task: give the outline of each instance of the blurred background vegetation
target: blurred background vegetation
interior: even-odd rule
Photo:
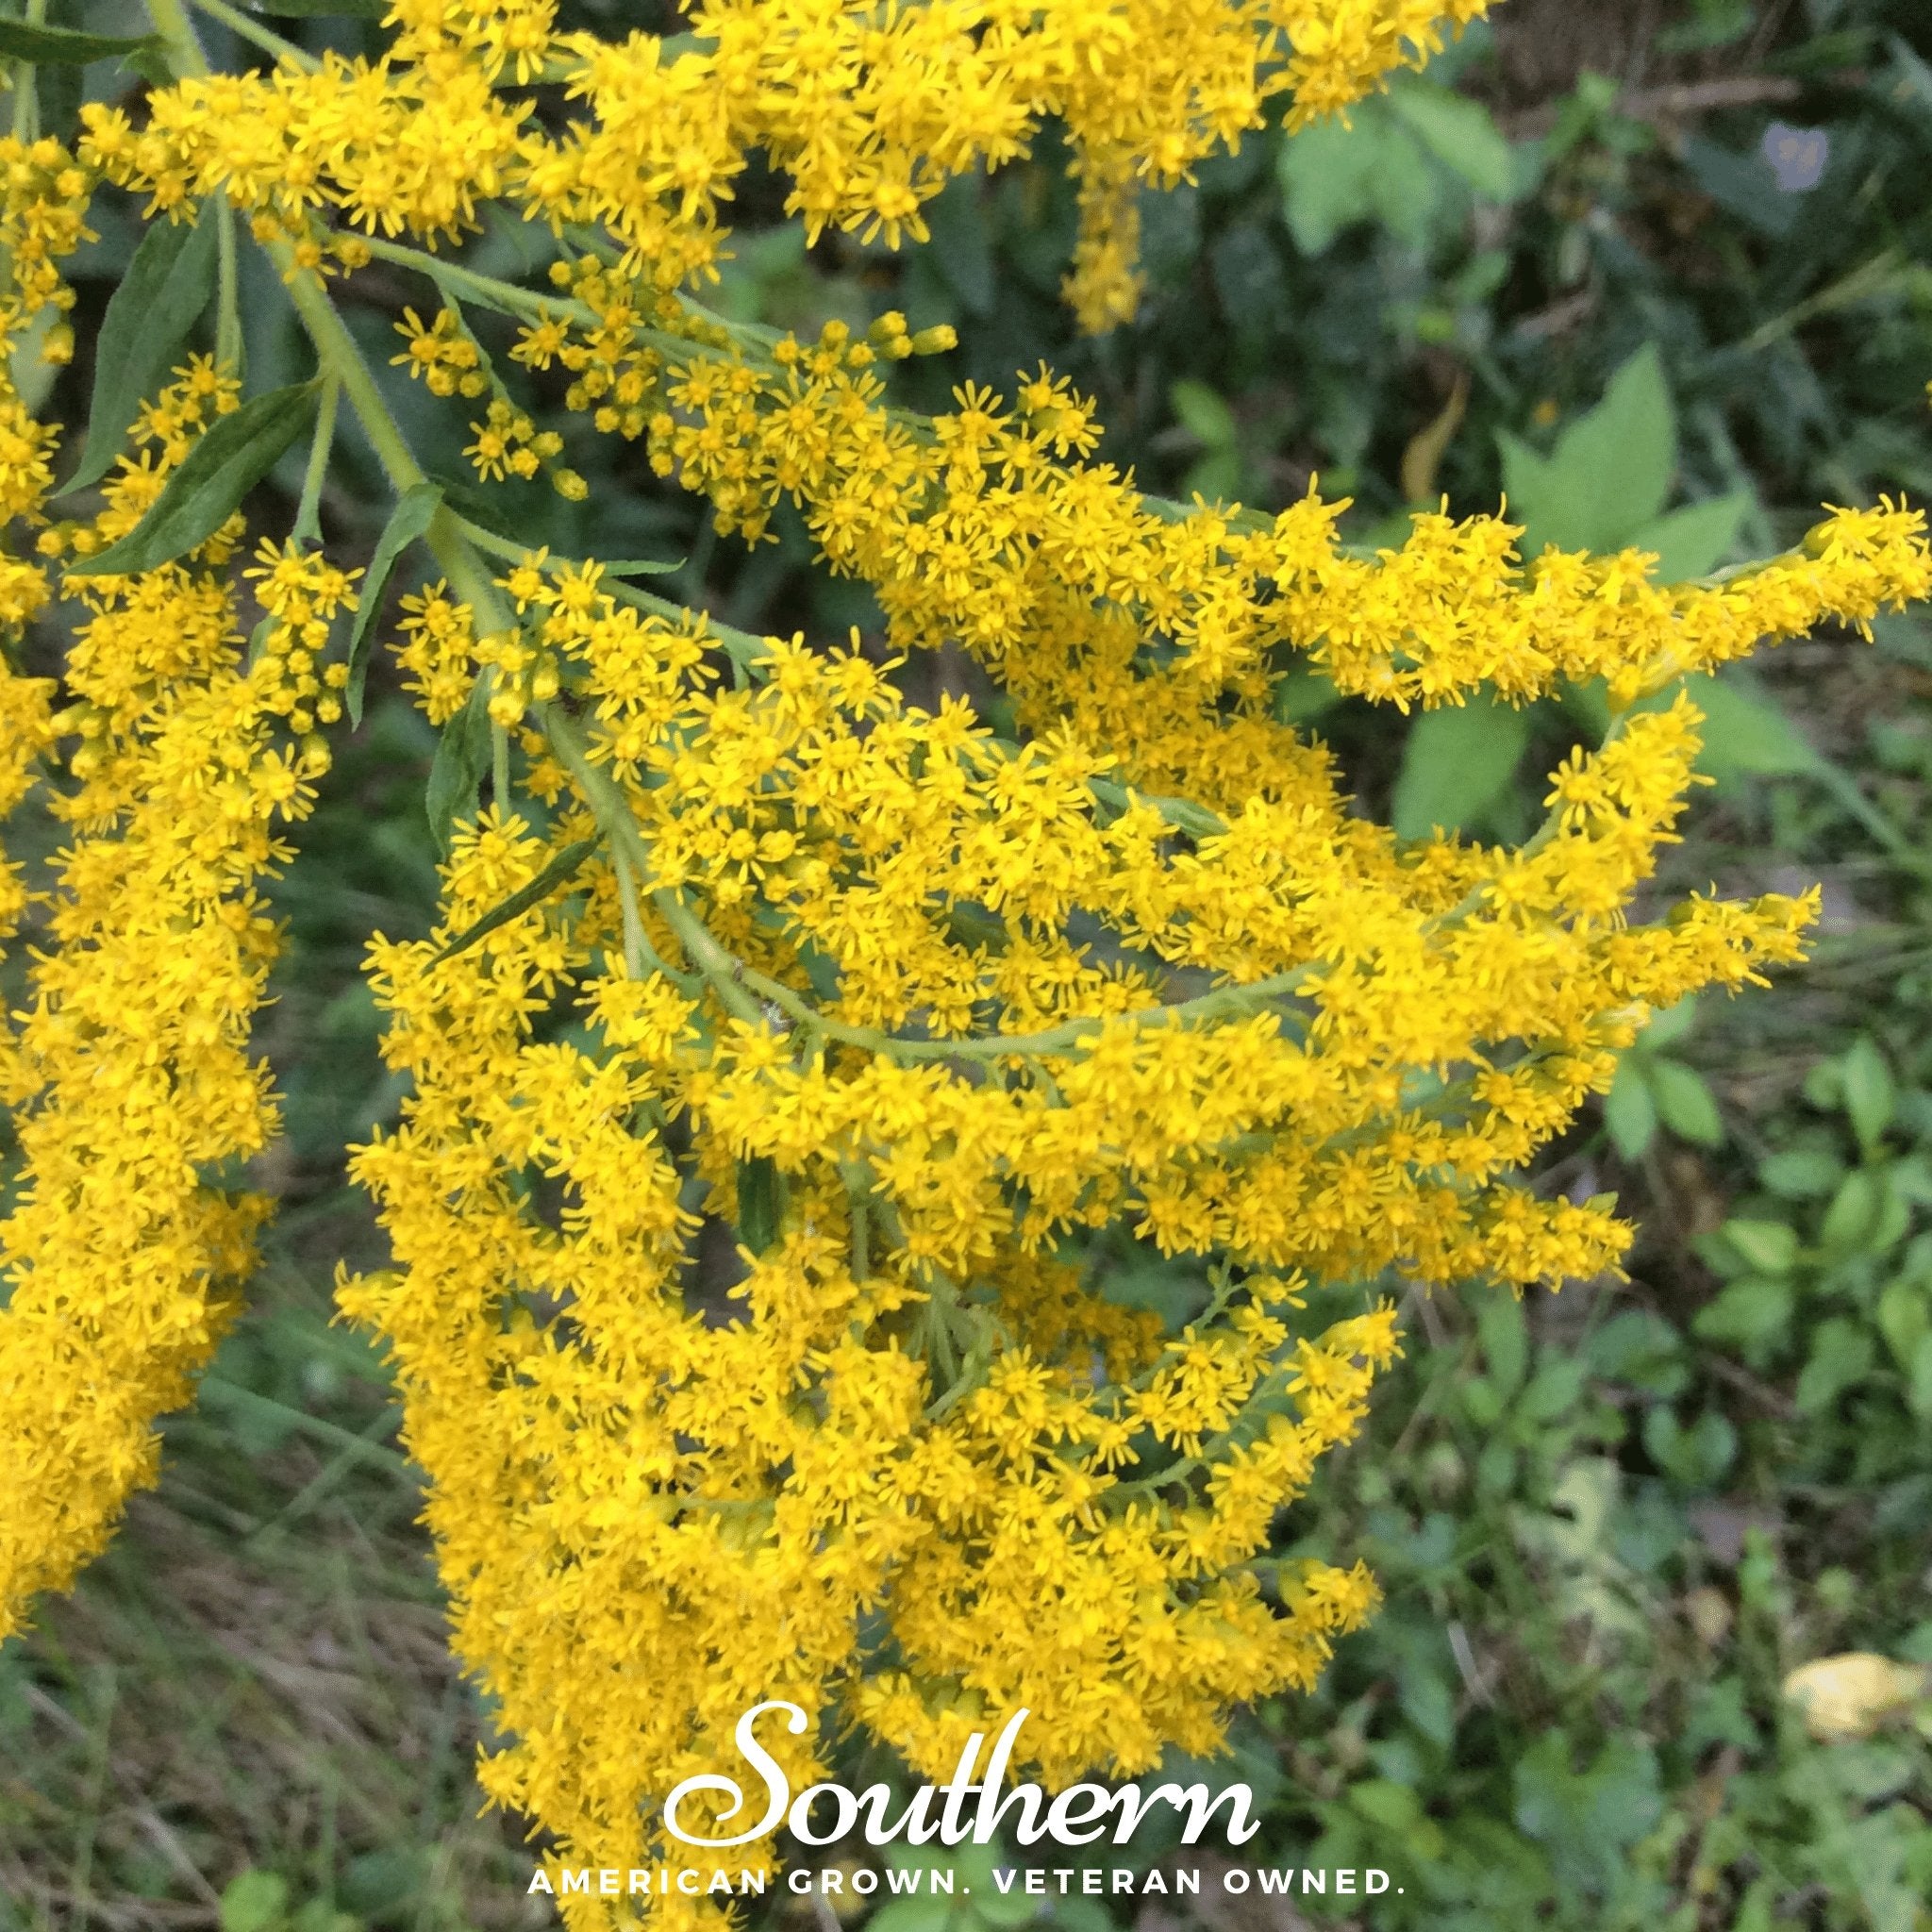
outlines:
[[[1771,991],[1663,1015],[1541,1178],[1580,1197],[1613,1188],[1641,1229],[1627,1280],[1574,1284],[1556,1297],[1408,1296],[1409,1358],[1379,1393],[1376,1424],[1282,1523],[1284,1545],[1368,1557],[1389,1600],[1312,1697],[1244,1712],[1211,1779],[1247,1779],[1266,1818],[1242,1863],[1385,1866],[1400,1888],[1370,1906],[1325,1898],[1116,1902],[1122,1927],[1597,1932],[1932,1927],[1932,1715],[1907,1698],[1809,1727],[1779,1689],[1794,1667],[1855,1651],[1932,1665],[1932,624],[1916,617],[1792,645],[1697,693],[1714,719],[1707,791],[1657,891],[1824,888],[1815,957]],[[1056,152],[945,192],[928,249],[899,258],[835,236],[807,251],[773,179],[749,182],[721,305],[736,316],[803,328],[903,307],[915,326],[957,323],[961,348],[900,371],[907,401],[936,408],[968,376],[1000,385],[1043,357],[1099,396],[1109,453],[1153,487],[1278,508],[1309,487],[1355,496],[1350,535],[1386,541],[1415,505],[1513,508],[1538,543],[1645,544],[1688,576],[1791,543],[1827,500],[1932,495],[1932,21],[1923,0],[1509,0],[1452,55],[1339,126],[1256,139],[1144,210],[1150,287],[1140,322],[1099,342],[1076,339],[1056,292],[1073,241],[1073,198]],[[342,1187],[339,1150],[397,1109],[357,967],[369,933],[426,930],[434,874],[421,796],[431,735],[391,690],[344,752],[280,896],[292,939],[264,1040],[286,1096],[287,1134],[259,1173],[283,1206],[255,1304],[168,1441],[166,1474],[105,1558],[0,1657],[0,1925],[315,1932],[547,1924],[515,1822],[477,1816],[470,1762],[488,1718],[445,1658],[435,1587],[383,1366],[328,1317],[333,1268],[378,1257],[366,1211]],[[1542,774],[1602,718],[1591,691],[1520,712],[1478,705],[1404,724],[1284,662],[1277,706],[1336,746],[1366,808],[1403,828],[1516,837],[1539,811]],[[867,627],[866,594],[816,575],[800,529],[748,556],[607,443],[570,453],[593,488],[579,507],[535,490],[494,509],[535,542],[682,558],[680,592],[743,626]],[[113,208],[79,268],[81,357],[52,400],[71,421],[86,396],[88,341],[136,231]],[[353,449],[324,508],[333,547],[366,556],[386,505]],[[1199,1288],[1189,1267],[1117,1250],[1116,1291],[1184,1318]],[[359,332],[386,360],[393,314],[430,291],[381,268],[349,285]],[[248,307],[253,383],[297,375],[297,341],[267,288]],[[375,25],[283,0],[275,25],[311,46],[373,47]],[[461,474],[459,420],[398,389],[395,404],[441,475]],[[877,1932],[979,1932],[965,1900],[880,1907]],[[477,243],[477,266],[512,276],[534,267],[539,238],[508,226]],[[640,0],[585,0],[587,25],[667,25]],[[1107,1932],[1097,1901],[1067,1899],[1041,1915]],[[962,661],[906,675],[978,690]],[[1146,1834],[1114,1863],[1171,1857]],[[96,67],[97,93],[139,86]]]

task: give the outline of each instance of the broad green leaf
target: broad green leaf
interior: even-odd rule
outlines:
[[[141,407],[161,385],[214,291],[218,224],[211,210],[192,223],[172,223],[160,218],[150,224],[106,310],[99,334],[86,446],[78,467],[61,493],[69,494],[98,482],[125,445],[127,431]]]
[[[1533,465],[1524,461],[1524,446],[1505,438],[1503,451],[1511,514],[1525,525],[1523,554],[1533,558],[1549,543],[1567,550],[1615,551],[1659,518],[1667,501],[1676,464],[1675,418],[1658,351],[1649,343],[1618,369],[1601,403],[1565,430],[1551,456]]]
[[[1654,1140],[1657,1124],[1656,1106],[1639,1060],[1626,1057],[1620,1064],[1612,1085],[1604,1102],[1605,1122],[1614,1146],[1626,1160],[1640,1159]]]
[[[1705,717],[1704,744],[1697,760],[1698,768],[1720,781],[1742,775],[1796,775],[1815,771],[1819,758],[1780,708],[1734,677],[1687,679],[1683,688]],[[1675,697],[1675,687],[1663,700],[1667,703]]]
[[[1486,108],[1478,102],[1427,82],[1411,81],[1392,87],[1388,99],[1395,113],[1435,157],[1460,176],[1478,195],[1504,202],[1511,198],[1519,178],[1512,149]]]
[[[1422,714],[1409,732],[1393,796],[1392,820],[1397,835],[1407,840],[1426,838],[1435,827],[1452,833],[1473,827],[1507,789],[1527,746],[1530,727],[1524,712],[1482,697]]]
[[[1526,1368],[1528,1339],[1523,1305],[1513,1293],[1498,1291],[1484,1301],[1478,1318],[1478,1330],[1490,1377],[1506,1402],[1521,1385]]]
[[[1831,1407],[1846,1391],[1868,1376],[1875,1364],[1875,1345],[1866,1327],[1849,1317],[1832,1317],[1821,1324],[1814,1336],[1811,1353],[1794,1391],[1794,1402],[1801,1414],[1815,1415]]]
[[[483,774],[491,762],[491,734],[487,700],[487,680],[479,677],[463,710],[444,724],[432,764],[425,792],[425,810],[437,845],[446,855],[451,848],[451,830],[457,819],[474,809]]]
[[[1884,1195],[1877,1176],[1868,1169],[1857,1169],[1848,1174],[1839,1187],[1820,1226],[1819,1241],[1828,1254],[1839,1258],[1876,1245],[1874,1238],[1880,1224]]]
[[[78,66],[101,60],[163,50],[165,44],[158,35],[129,37],[100,35],[54,26],[33,25],[16,21],[0,19],[0,57],[26,61],[31,64]]]
[[[1788,1281],[1753,1276],[1730,1284],[1691,1320],[1692,1332],[1700,1339],[1722,1346],[1740,1350],[1755,1357],[1767,1354],[1791,1332],[1796,1292]]]
[[[1671,1007],[1654,1014],[1641,1034],[1640,1043],[1642,1050],[1653,1051],[1674,1044],[1688,1036],[1694,1025],[1697,1008],[1697,995],[1690,993]]]
[[[602,842],[600,836],[594,835],[576,841],[556,854],[535,877],[454,938],[437,954],[435,963],[455,957],[543,901],[577,874]]]
[[[1500,431],[1497,440],[1502,464],[1506,510],[1514,521],[1524,524],[1554,501],[1558,487],[1553,461],[1510,431]],[[1530,547],[1526,532],[1519,547],[1525,558],[1533,558],[1540,551]]]
[[[70,575],[134,574],[157,569],[187,553],[212,536],[281,457],[314,422],[319,402],[315,385],[307,382],[259,395],[216,422],[191,451],[135,529],[99,554],[70,567]]]
[[[1799,1244],[1795,1229],[1782,1222],[1735,1217],[1724,1223],[1723,1236],[1750,1267],[1763,1274],[1784,1275],[1795,1266]]]
[[[1391,117],[1371,176],[1375,215],[1389,232],[1412,249],[1421,250],[1427,245],[1441,199],[1438,176],[1421,144]]]
[[[783,1182],[774,1162],[766,1156],[739,1162],[737,1172],[738,1218],[740,1240],[756,1256],[763,1256],[776,1241],[781,1224]]]
[[[1645,1069],[1659,1119],[1675,1136],[1695,1144],[1713,1147],[1723,1142],[1724,1130],[1716,1101],[1703,1076],[1690,1067],[1668,1058],[1659,1058],[1647,1061]]]
[[[1842,1058],[1844,1106],[1861,1148],[1870,1155],[1893,1120],[1896,1105],[1896,1091],[1889,1066],[1869,1035],[1861,1035]]]
[[[1357,125],[1351,129],[1336,118],[1313,123],[1286,141],[1280,149],[1279,175],[1288,224],[1296,247],[1305,258],[1324,255],[1343,229],[1372,217],[1376,208],[1373,175],[1380,143],[1374,138],[1371,103],[1353,109]]]
[[[1910,1374],[1922,1341],[1932,1329],[1932,1296],[1924,1285],[1902,1278],[1890,1283],[1880,1297],[1876,1310],[1876,1324],[1902,1372]]]
[[[393,568],[409,544],[425,535],[443,499],[441,490],[432,482],[422,482],[404,491],[381,533],[360,590],[349,647],[349,676],[344,698],[352,724],[359,724],[362,716],[369,658],[375,627]]]
[[[1801,1200],[1824,1199],[1831,1195],[1842,1178],[1843,1165],[1833,1153],[1821,1149],[1790,1149],[1769,1155],[1757,1166],[1760,1184],[1772,1193],[1785,1199]]]
[[[1668,513],[1635,533],[1629,541],[1632,547],[1657,555],[1655,575],[1667,585],[1686,582],[1707,575],[1729,558],[1755,499],[1749,491],[1740,491],[1692,504]]]
[[[1680,1426],[1671,1409],[1661,1407],[1652,1408],[1645,1417],[1643,1438],[1646,1449],[1670,1476],[1689,1487],[1704,1488],[1718,1483],[1735,1457],[1737,1442],[1735,1427],[1721,1414],[1707,1409],[1688,1430]]]
[[[1309,257],[1322,255],[1346,227],[1375,219],[1412,247],[1424,243],[1439,198],[1437,178],[1422,147],[1394,116],[1385,100],[1370,99],[1352,108],[1352,127],[1334,120],[1316,123],[1286,141],[1280,152],[1279,174],[1288,223],[1299,252]]]
[[[308,18],[344,16],[374,20],[381,20],[389,9],[390,0],[256,0],[249,10],[279,18]]]
[[[1173,383],[1170,396],[1178,421],[1201,442],[1213,450],[1232,446],[1238,440],[1238,427],[1234,412],[1226,400],[1206,383],[1186,376]]]
[[[219,1908],[220,1932],[265,1932],[285,1915],[289,1893],[288,1882],[278,1874],[249,1867],[231,1879],[221,1895]]]

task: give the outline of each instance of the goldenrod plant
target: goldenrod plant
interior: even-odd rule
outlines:
[[[1067,298],[1095,330],[1133,311],[1136,202],[1264,122],[1343,113],[1485,10],[1478,0],[935,0],[918,8],[796,0],[694,7],[676,39],[559,32],[547,0],[395,0],[379,59],[308,56],[223,0],[196,0],[261,58],[213,73],[180,0],[153,0],[149,40],[9,25],[19,113],[0,158],[8,377],[72,350],[60,265],[116,198],[144,221],[80,458],[8,388],[0,471],[12,550],[0,571],[10,637],[57,616],[71,643],[56,681],[6,670],[0,805],[39,796],[66,835],[45,874],[9,871],[0,907],[31,968],[3,1058],[19,1152],[0,1314],[0,1636],[100,1549],[244,1294],[265,1202],[245,1181],[277,1115],[251,1035],[278,934],[262,903],[386,648],[441,739],[426,802],[446,855],[434,932],[370,950],[389,1062],[410,1082],[400,1124],[352,1154],[395,1258],[339,1282],[339,1304],[393,1359],[459,1657],[494,1706],[483,1790],[549,1831],[563,1864],[623,1869],[708,1860],[660,1831],[666,1792],[724,1771],[746,1707],[785,1699],[814,1722],[766,1736],[795,1790],[857,1729],[933,1780],[1020,1709],[1024,1770],[1055,1788],[1215,1748],[1235,1703],[1309,1686],[1377,1598],[1362,1564],[1273,1558],[1269,1531],[1398,1352],[1397,1287],[1464,1282],[1502,1295],[1615,1270],[1628,1235],[1608,1199],[1545,1198],[1527,1170],[1614,1073],[1650,1014],[1799,957],[1810,899],[1694,897],[1661,918],[1634,912],[1692,789],[1701,675],[1827,621],[1856,626],[1932,589],[1922,515],[1899,503],[1830,510],[1797,551],[1690,585],[1658,582],[1654,553],[1521,555],[1508,515],[1417,514],[1399,547],[1352,550],[1318,490],[1276,514],[1153,499],[1105,460],[1091,406],[1043,366],[926,417],[891,401],[891,366],[953,345],[894,313],[799,340],[706,308],[737,181],[762,155],[799,220],[916,248],[934,194],[1063,126],[1084,212]],[[831,571],[871,587],[881,641],[752,636],[657,593],[637,559],[530,551],[477,507],[507,477],[584,495],[568,442],[615,438],[753,544],[789,505]],[[1277,716],[1277,685],[1306,668],[1395,714],[1603,682],[1610,726],[1551,774],[1542,827],[1516,847],[1397,834],[1357,811],[1324,744]],[[474,491],[429,476],[336,300],[371,265],[421,291],[395,310],[395,362],[470,425]],[[321,495],[349,419],[381,459],[395,507],[365,571],[323,553]],[[1206,1260],[1212,1295],[1181,1333],[1111,1295],[1100,1239],[1111,1230]],[[298,382],[251,392],[240,361],[239,259],[264,250],[313,356]],[[34,65],[125,55],[150,71],[137,103],[88,105],[72,152],[34,128]],[[1009,701],[1005,728],[962,697],[915,705],[897,668],[945,646],[968,651]],[[465,264],[463,242],[492,213],[528,224],[548,274],[507,281]],[[676,1894],[561,1901],[575,1925],[707,1916]],[[307,450],[293,523],[251,527],[258,484]],[[701,1228],[724,1223],[740,1257],[729,1291],[694,1264]],[[418,545],[436,574],[385,614],[391,576]],[[176,356],[212,298],[214,353]],[[500,361],[475,321],[515,325]],[[1355,1313],[1301,1319],[1338,1289]]]

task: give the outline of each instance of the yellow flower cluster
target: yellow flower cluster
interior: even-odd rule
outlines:
[[[1316,1678],[1332,1633],[1353,1627],[1374,1602],[1366,1574],[1314,1564],[1280,1579],[1273,1603],[1248,1564],[1323,1450],[1355,1432],[1371,1375],[1396,1347],[1389,1306],[1291,1341],[1292,1284],[1257,1272],[1229,1278],[1204,1322],[1164,1347],[1149,1323],[1083,1289],[1078,1269],[987,1234],[955,1279],[923,1261],[912,1195],[930,1187],[912,1152],[929,1130],[877,1114],[879,1061],[837,1052],[803,1093],[772,1029],[740,1025],[736,1085],[750,1057],[771,1063],[774,1111],[866,1116],[787,1147],[783,1227],[726,1297],[694,1300],[689,1267],[696,1208],[744,1214],[742,1141],[699,1097],[719,1083],[699,1002],[624,968],[622,879],[599,863],[581,913],[537,908],[453,955],[449,945],[551,857],[521,822],[490,815],[458,837],[440,930],[427,941],[376,948],[390,1058],[414,1079],[403,1128],[358,1156],[357,1174],[380,1201],[401,1269],[342,1287],[342,1307],[381,1329],[399,1363],[411,1450],[434,1474],[428,1510],[455,1600],[456,1639],[518,1740],[484,1766],[485,1787],[607,1864],[705,1857],[661,1843],[641,1807],[686,1775],[715,1770],[738,1715],[764,1696],[788,1696],[822,1718],[821,1736],[792,1748],[794,1782],[810,1783],[834,1720],[862,1720],[936,1779],[949,1772],[968,1731],[1022,1704],[1036,1711],[1042,1769],[1057,1783],[1096,1765],[1143,1769],[1174,1740],[1211,1749],[1229,1700]],[[545,1015],[579,1010],[594,1022],[593,1043],[546,1040]],[[938,1065],[931,1086],[970,1089]]]
[[[1049,117],[1065,126],[1083,219],[1069,295],[1086,327],[1103,330],[1135,311],[1139,187],[1174,187],[1200,161],[1262,125],[1268,102],[1288,94],[1290,124],[1344,109],[1487,11],[1488,0],[1057,0],[1027,6],[953,0],[899,8],[872,0],[716,0],[689,8],[690,30],[671,41],[637,32],[619,42],[558,30],[549,0],[397,0],[389,16],[397,35],[381,61],[286,62],[273,76],[196,75],[153,100],[149,125],[138,134],[118,108],[88,111],[89,154],[116,182],[139,181],[162,208],[218,191],[258,217],[258,232],[295,238],[311,266],[333,248],[316,215],[332,209],[367,233],[452,235],[474,225],[479,203],[500,197],[556,225],[599,224],[662,290],[710,270],[723,238],[719,215],[756,150],[791,175],[788,206],[814,238],[827,224],[889,242],[926,238],[922,208],[952,177],[1023,156]],[[505,90],[538,77],[562,81],[588,116],[552,133]]]
[[[8,1479],[0,1523],[0,1638],[19,1627],[32,1593],[60,1586],[104,1544],[130,1491],[155,1479],[158,1415],[181,1405],[235,1308],[267,1201],[236,1190],[231,1164],[260,1149],[275,1129],[262,1071],[248,1056],[249,1029],[277,942],[257,886],[287,854],[273,826],[302,816],[328,754],[311,729],[337,701],[314,696],[313,633],[346,597],[346,579],[312,556],[266,558],[259,599],[269,613],[256,661],[244,669],[227,573],[233,527],[212,537],[190,561],[134,577],[69,577],[78,621],[63,675],[69,704],[48,720],[42,686],[7,685],[33,691],[35,708],[8,717],[6,805],[19,800],[15,773],[56,741],[73,741],[65,768],[76,785],[48,801],[73,832],[43,903],[26,1008],[0,1062],[0,1082],[19,1143],[18,1198],[0,1224],[0,1256],[11,1291],[0,1317],[0,1453]],[[192,439],[179,425],[211,424],[236,389],[200,362],[144,411],[143,432],[161,451],[122,459],[94,525],[48,529],[42,549],[85,556],[134,525]],[[310,733],[299,749],[284,744],[288,729]]]
[[[638,1821],[675,1781],[712,1770],[738,1710],[782,1694],[832,1724],[859,1721],[937,1779],[973,1731],[1023,1704],[1036,1713],[1035,1761],[1048,1780],[1146,1768],[1168,1742],[1209,1750],[1231,1701],[1314,1682],[1330,1641],[1374,1604],[1363,1572],[1258,1566],[1275,1512],[1358,1422],[1370,1376],[1396,1346],[1386,1303],[1314,1336],[1293,1330],[1303,1284],[1482,1277],[1526,1285],[1614,1267],[1624,1233],[1599,1205],[1540,1200],[1509,1177],[1607,1080],[1644,1009],[1795,954],[1805,904],[1694,902],[1664,928],[1623,922],[1688,789],[1697,714],[1680,701],[1555,775],[1549,836],[1527,851],[1405,850],[1315,781],[1187,841],[1144,799],[1096,800],[1104,759],[1070,732],[1005,747],[962,705],[921,712],[867,659],[765,640],[744,685],[721,689],[708,670],[708,630],[613,597],[597,571],[532,557],[501,580],[523,619],[513,664],[444,589],[415,605],[411,651],[446,715],[464,701],[459,658],[514,679],[528,788],[549,829],[492,811],[458,836],[437,932],[375,953],[389,1057],[414,1083],[402,1129],[358,1156],[401,1265],[341,1291],[394,1349],[464,1654],[518,1740],[485,1766],[485,1786],[605,1865],[689,1857]],[[1124,1224],[1161,1249],[1228,1257],[1203,1318],[1167,1342],[1078,1265],[1080,1233]],[[749,1273],[721,1299],[691,1274],[698,1227],[713,1216],[738,1228]],[[600,830],[610,842],[541,902],[541,881]],[[824,1772],[805,1743],[789,1762],[800,1783]],[[570,711],[534,695],[545,672]]]
[[[392,1352],[451,1607],[457,1649],[494,1698],[506,1741],[481,1774],[494,1796],[556,1833],[566,1861],[623,1869],[691,1857],[658,1832],[654,1807],[684,1778],[722,1770],[737,1718],[775,1696],[809,1711],[811,1734],[775,1742],[795,1785],[857,1726],[934,1778],[1023,1705],[1029,1765],[1053,1784],[1213,1748],[1234,1702],[1307,1684],[1375,1601],[1359,1566],[1280,1563],[1272,1530],[1322,1456],[1358,1430],[1404,1284],[1486,1283],[1503,1291],[1614,1269],[1626,1234],[1604,1202],[1543,1198],[1527,1166],[1607,1086],[1648,1010],[1798,955],[1807,900],[1693,901],[1651,924],[1632,910],[1676,831],[1699,748],[1690,699],[1630,708],[1687,675],[1827,620],[1855,625],[1932,589],[1917,512],[1840,510],[1799,551],[1719,584],[1661,586],[1640,554],[1524,562],[1500,518],[1422,515],[1400,548],[1352,553],[1316,493],[1274,517],[1151,501],[1095,458],[1092,410],[1046,369],[917,418],[889,405],[880,367],[947,341],[884,316],[864,339],[731,330],[679,292],[703,276],[737,178],[758,149],[813,229],[922,236],[921,208],[948,179],[1024,152],[1050,116],[1066,128],[1086,213],[1072,293],[1090,326],[1132,308],[1134,196],[1173,183],[1284,97],[1291,121],[1343,108],[1483,10],[1480,0],[712,0],[675,41],[559,34],[546,0],[394,0],[390,50],[374,62],[289,59],[271,75],[208,75],[174,0],[153,1],[181,76],[132,116],[87,108],[82,162],[19,149],[0,200],[17,290],[8,331],[60,302],[46,263],[79,233],[88,173],[147,195],[153,214],[208,200],[250,216],[313,343],[329,402],[359,416],[392,485],[426,488],[321,273],[379,258],[427,275],[439,306],[404,311],[397,361],[468,419],[484,478],[582,480],[558,467],[562,431],[517,397],[471,333],[462,304],[508,309],[519,372],[557,370],[586,430],[631,442],[753,541],[796,507],[831,568],[871,586],[901,660],[741,636],[640,590],[596,562],[525,553],[441,508],[415,527],[441,579],[405,599],[395,655],[459,798],[431,938],[378,942],[386,1056],[411,1084],[400,1125],[356,1152],[395,1255],[339,1295]],[[258,1205],[232,1191],[274,1122],[246,1050],[273,938],[258,882],[280,860],[276,821],[300,818],[350,675],[327,646],[351,582],[304,542],[271,541],[244,570],[239,514],[178,561],[125,578],[71,570],[64,709],[43,683],[0,680],[0,808],[62,741],[70,786],[52,804],[74,832],[45,900],[30,1007],[4,1060],[25,1164],[1,1239],[0,1455],[24,1474],[0,1519],[0,1631],[66,1577],[153,1466],[152,1417],[186,1395],[246,1269]],[[1619,721],[1551,775],[1541,832],[1518,849],[1394,838],[1344,796],[1328,751],[1277,721],[1275,686],[1295,653],[1342,689],[1403,709],[1602,678]],[[198,360],[145,405],[92,523],[41,528],[35,562],[0,563],[0,602],[16,632],[49,594],[45,570],[100,558],[241,398],[233,372]],[[545,289],[494,282],[393,238],[451,239],[491,205],[547,223],[559,242]],[[908,702],[902,656],[956,642],[1017,699],[1019,742],[969,706]],[[37,525],[52,435],[0,396],[0,506]],[[1194,1258],[1200,1303],[1177,1335],[1120,1290],[1133,1248]],[[574,1927],[634,1922],[629,1901],[563,1901]],[[540,120],[527,83],[560,82],[578,111]],[[699,1902],[651,1899],[674,1925],[705,1916]],[[266,614],[243,652],[243,582]]]

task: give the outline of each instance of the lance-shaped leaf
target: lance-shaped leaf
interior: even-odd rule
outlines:
[[[405,491],[383,528],[362,585],[349,645],[349,677],[345,691],[345,703],[352,724],[359,724],[363,709],[368,664],[374,631],[391,575],[405,549],[425,534],[443,498],[441,489],[433,482],[421,482]]]
[[[316,385],[308,383],[274,391],[251,400],[212,425],[168,479],[161,493],[135,528],[101,553],[71,567],[70,575],[134,574],[157,569],[195,548],[217,531],[257,484],[314,421],[319,404]]]
[[[783,1179],[770,1157],[758,1157],[737,1163],[739,1233],[742,1243],[756,1256],[761,1256],[775,1244],[782,1224],[785,1192]]]
[[[61,493],[70,494],[96,483],[125,445],[127,431],[142,401],[157,391],[214,291],[218,224],[207,211],[195,223],[157,221],[148,227],[105,312],[98,340],[86,448],[78,468]]]
[[[440,850],[448,855],[453,826],[457,818],[474,808],[482,777],[490,762],[491,741],[486,679],[479,677],[463,710],[444,725],[432,764],[425,794],[425,812]]]
[[[46,25],[34,25],[11,20],[0,20],[0,56],[41,65],[82,66],[95,61],[161,50],[165,43],[156,35],[130,37],[102,35]]]
[[[540,904],[577,874],[602,842],[600,835],[591,835],[564,848],[532,879],[449,941],[436,956],[436,964],[462,953],[492,932]]]

